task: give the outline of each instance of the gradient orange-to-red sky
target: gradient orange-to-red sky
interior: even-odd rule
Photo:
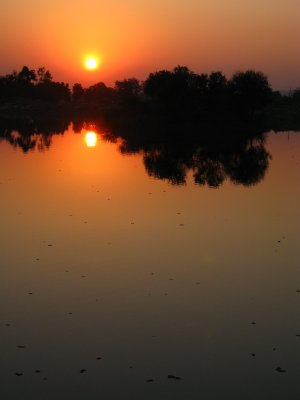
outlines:
[[[254,69],[263,71],[268,75],[273,87],[277,89],[288,89],[300,86],[300,0],[179,0],[130,0],[126,1],[118,0],[103,1],[97,0],[53,0],[49,3],[35,0],[2,0],[0,6],[1,23],[0,28],[0,75],[9,73],[14,69],[19,69],[24,65],[34,68],[44,66],[52,72],[54,79],[71,83],[80,82],[86,86],[101,81],[111,85],[118,79],[135,76],[140,79],[145,79],[149,72],[161,69],[170,69],[177,65],[186,65],[196,72],[210,72],[214,70],[222,70],[228,77],[237,70]],[[85,69],[83,64],[86,55],[95,55],[101,62],[100,68],[92,72]]]

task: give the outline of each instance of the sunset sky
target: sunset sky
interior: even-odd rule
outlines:
[[[237,70],[252,69],[261,70],[269,76],[272,86],[277,89],[288,89],[300,86],[300,0],[140,0],[111,0],[107,1],[95,0],[53,0],[46,2],[34,0],[2,0],[0,4],[1,23],[0,28],[0,75],[6,74],[25,65],[35,68],[45,65],[52,73],[55,80],[62,80],[69,83],[80,82],[86,86],[101,81],[111,85],[115,80],[134,76],[143,80],[151,71],[172,68],[177,65],[186,65],[196,72],[210,72],[214,70],[222,70],[228,77]],[[87,71],[84,67],[84,59],[90,55],[95,55],[100,61],[100,67],[94,71]]]

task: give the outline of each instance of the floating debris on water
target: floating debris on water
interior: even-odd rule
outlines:
[[[278,372],[279,372],[283,373],[287,371],[281,368],[282,367],[277,367],[275,370]]]
[[[182,378],[181,377],[169,374],[168,377],[168,379],[181,380]]]

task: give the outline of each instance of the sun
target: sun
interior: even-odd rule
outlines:
[[[85,61],[85,67],[89,70],[95,70],[98,66],[98,60],[94,57],[88,57]]]

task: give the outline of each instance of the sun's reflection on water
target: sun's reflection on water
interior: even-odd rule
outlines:
[[[97,143],[98,137],[97,139],[97,134],[93,131],[87,131],[84,137],[85,142],[88,148],[89,147],[95,147]]]

